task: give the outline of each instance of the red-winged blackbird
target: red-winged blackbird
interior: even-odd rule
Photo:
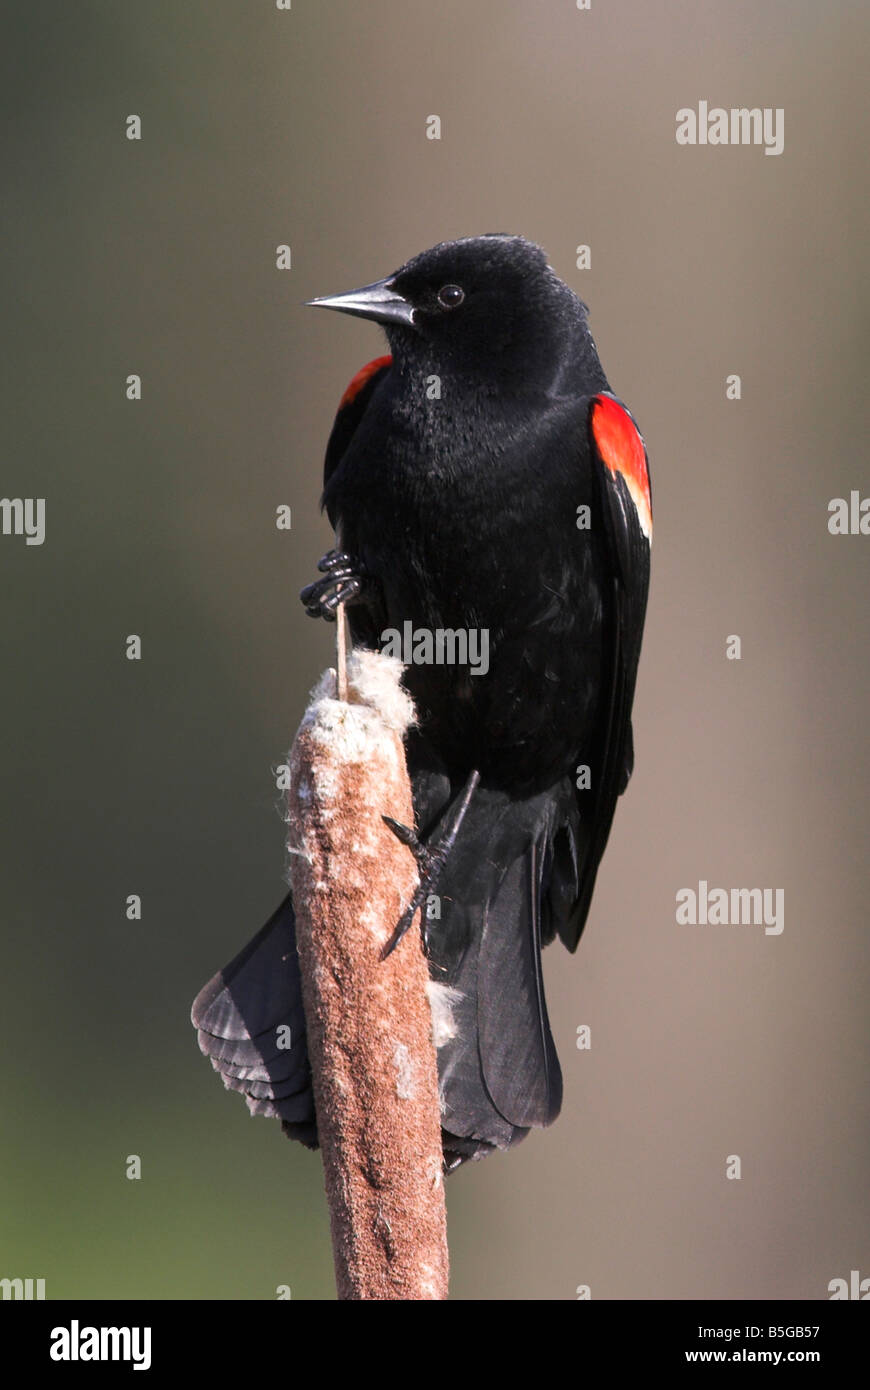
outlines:
[[[320,562],[324,576],[301,595],[310,613],[328,616],[346,599],[354,643],[378,649],[387,630],[488,634],[487,660],[409,665],[403,678],[416,703],[420,726],[406,741],[419,839],[437,849],[464,795],[468,807],[445,862],[423,885],[440,896],[441,917],[426,923],[431,980],[450,987],[452,1025],[438,1050],[446,1166],[516,1142],[560,1112],[562,1081],[544,1000],[540,952],[557,934],[572,952],[583,928],[618,797],[633,770],[631,712],[648,590],[651,516],[646,451],[631,415],[611,393],[588,326],[586,307],[549,267],[540,248],[517,236],[493,235],[443,243],[414,258],[386,280],[315,303],[383,323],[391,351],[357,373],[340,404],[326,453],[324,504],[343,547]],[[311,1144],[316,1136],[290,897],[246,949],[200,993],[192,1011],[200,1043],[227,1085],[246,1094],[251,1111],[281,1117],[286,1132]],[[295,1045],[280,1051],[276,1031],[289,1023]]]

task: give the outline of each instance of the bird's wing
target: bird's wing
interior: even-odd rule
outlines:
[[[588,828],[581,851],[579,895],[569,918],[560,928],[561,937],[570,950],[575,948],[587,916],[599,864],[607,842],[618,796],[625,790],[633,768],[631,714],[649,585],[652,520],[648,462],[643,439],[628,409],[610,393],[603,392],[591,398],[587,417],[590,451],[606,552],[610,562],[610,619],[605,625],[607,640],[602,667],[600,743],[603,753],[592,773],[592,788],[577,791],[582,821]]]
[[[327,446],[324,467],[324,488],[321,502],[339,539],[338,544],[362,563],[365,558],[358,549],[360,538],[355,534],[352,515],[340,512],[336,494],[342,492],[341,465],[377,389],[392,367],[392,355],[384,355],[369,362],[356,373],[341,398]],[[348,606],[348,617],[354,644],[377,649],[379,634],[386,625],[381,586],[369,576],[364,600]]]
[[[369,362],[355,374],[342,396],[327,445],[324,468],[324,489],[326,489],[332,476],[344,455],[354,434],[377,387],[392,365],[392,356],[384,355]]]

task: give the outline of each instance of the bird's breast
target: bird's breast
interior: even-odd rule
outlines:
[[[354,541],[367,568],[378,577],[383,603],[379,644],[406,664],[406,682],[425,728],[447,761],[458,768],[476,766],[496,782],[551,780],[569,769],[594,719],[600,667],[602,612],[599,558],[595,536],[577,527],[578,508],[589,503],[590,479],[585,477],[576,432],[511,429],[474,430],[466,424],[465,436],[398,428],[379,433],[381,451],[359,464],[369,478],[353,508]]]

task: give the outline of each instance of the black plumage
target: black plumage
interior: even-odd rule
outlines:
[[[350,559],[304,593],[309,612],[325,612],[344,593],[355,643],[378,648],[391,628],[474,630],[488,634],[488,668],[475,675],[468,664],[411,664],[403,677],[417,707],[419,725],[406,740],[418,834],[433,838],[474,768],[481,778],[437,885],[442,916],[427,923],[430,976],[451,989],[454,1033],[438,1050],[447,1165],[510,1145],[560,1112],[561,1076],[544,1000],[540,949],[558,935],[573,951],[583,928],[616,805],[633,769],[631,713],[647,596],[651,523],[645,450],[629,414],[610,392],[580,299],[551,271],[541,249],[518,237],[490,236],[439,244],[383,282],[317,303],[383,322],[392,353],[361,372],[342,401],[327,448],[323,502]],[[315,1134],[289,897],[253,943],[199,995],[193,1014],[202,1047],[231,1088],[246,1092],[253,1109],[280,1116],[289,1132],[309,1143]],[[283,1020],[294,1030],[294,1055],[281,1056],[271,1040]]]

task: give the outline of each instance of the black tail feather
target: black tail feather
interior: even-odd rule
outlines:
[[[295,1136],[309,1143],[317,1142],[311,1076],[307,1049],[292,901],[289,893],[272,917],[240,953],[203,988],[192,1006],[191,1019],[197,1030],[200,1049],[211,1061],[226,1087],[244,1094],[251,1113],[280,1118],[285,1125],[301,1129]]]
[[[499,791],[478,787],[438,886],[442,917],[427,921],[430,975],[434,985],[448,986],[449,1025],[436,1030],[445,1162],[448,1168],[520,1141],[532,1127],[549,1125],[559,1113],[563,1084],[544,999],[540,949],[559,929],[576,896],[576,858],[559,850],[563,840],[572,844],[576,803],[569,779],[563,786],[534,798],[518,801]],[[242,1093],[251,1112],[279,1118],[286,1134],[316,1148],[317,1135],[292,902],[289,894],[257,936],[199,993],[191,1013],[201,1049],[228,1088]],[[449,782],[429,780],[425,797],[415,784],[419,823],[438,819],[450,802]]]

